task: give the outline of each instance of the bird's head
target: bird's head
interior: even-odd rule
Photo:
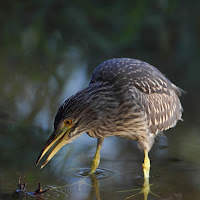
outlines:
[[[54,123],[54,130],[52,134],[49,139],[48,139],[39,156],[36,165],[38,165],[43,156],[49,151],[50,151],[49,155],[44,163],[41,167],[42,169],[51,159],[64,145],[69,143],[78,137],[84,132],[90,133],[94,133],[97,129],[102,131],[108,130],[112,123],[112,119],[114,119],[117,112],[117,108],[119,104],[118,100],[114,98],[112,91],[112,87],[104,83],[98,82],[100,83],[92,84],[85,89],[77,93],[62,103],[56,115]]]
[[[44,163],[41,167],[42,168],[46,165],[57,152],[65,145],[71,142],[78,137],[84,132],[90,131],[91,123],[94,121],[93,116],[93,112],[90,107],[88,98],[86,98],[86,93],[84,90],[74,95],[62,103],[60,107],[57,112],[54,123],[54,130],[52,134],[44,146],[37,160],[36,166],[37,165],[38,165],[40,161],[47,152],[50,151],[49,155]]]

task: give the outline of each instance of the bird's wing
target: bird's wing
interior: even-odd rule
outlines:
[[[156,93],[148,95],[145,97],[146,103],[144,107],[145,107],[148,118],[149,125],[149,129],[151,133],[156,134],[161,131],[166,130],[170,128],[175,126],[178,120],[181,120],[182,112],[183,110],[179,99],[175,92],[171,90],[170,92],[169,90],[169,94],[164,93],[160,94],[156,94]]]
[[[123,87],[134,88],[132,91],[136,91],[136,88],[140,93],[137,92],[136,98],[142,98],[139,100],[143,102],[144,110],[146,111],[149,127],[150,132],[154,134],[158,133],[160,131],[165,130],[171,127],[175,126],[176,122],[181,119],[182,111],[183,110],[178,96],[182,95],[181,94],[182,90],[176,86],[163,75],[159,70],[147,63],[139,60],[126,58],[119,58],[106,61],[100,64],[93,72],[90,84],[98,82],[107,82],[111,84],[114,88],[119,89]]]
[[[108,82],[112,85],[117,87],[132,86],[136,87],[137,89],[146,94],[159,93],[168,93],[169,95],[169,89],[174,90],[179,97],[181,94],[181,89],[180,89],[169,81],[159,70],[147,63],[139,60],[127,58],[116,58],[118,59],[114,59],[108,60],[102,63],[98,66],[97,66],[92,75],[91,79],[90,84],[92,84],[96,82]]]

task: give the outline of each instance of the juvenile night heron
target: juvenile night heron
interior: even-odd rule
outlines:
[[[163,131],[175,126],[178,120],[181,120],[183,110],[179,98],[181,94],[181,89],[168,80],[159,70],[147,63],[139,60],[127,58],[119,58],[106,61],[102,63],[94,70],[90,83],[88,87],[72,96],[63,103],[58,110],[54,124],[54,131],[46,143],[39,156],[37,161],[37,165],[42,158],[53,145],[54,146],[41,168],[43,168],[59,150],[63,146],[71,142],[85,132],[90,136],[97,138],[97,147],[91,168],[91,174],[95,172],[100,162],[100,151],[104,138],[111,136],[117,136],[133,140],[137,140],[139,146],[144,152],[144,162],[143,167],[144,177],[149,177],[150,163],[148,154],[154,142],[154,139],[159,132]]]

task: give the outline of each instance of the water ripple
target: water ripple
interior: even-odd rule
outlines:
[[[86,178],[90,178],[90,170],[92,169],[88,168],[75,168],[77,169],[73,169],[69,170],[69,171],[68,175],[70,176],[84,178],[82,177]],[[107,179],[113,176],[114,174],[114,172],[110,170],[101,168],[99,168],[93,173],[97,176],[96,177],[98,180]]]

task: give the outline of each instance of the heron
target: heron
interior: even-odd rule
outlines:
[[[115,136],[137,141],[139,147],[144,153],[143,173],[145,178],[149,178],[150,166],[150,160],[148,155],[156,137],[161,132],[175,126],[178,120],[181,120],[183,109],[179,97],[181,96],[182,90],[165,77],[158,69],[146,62],[130,58],[113,58],[102,63],[97,66],[92,75],[89,86],[73,95],[62,103],[59,108],[55,117],[54,126],[54,131],[44,146],[37,160],[36,165],[38,164],[45,154],[49,151],[49,155],[41,166],[42,169],[62,147],[79,137],[82,133],[86,132],[90,137],[97,138],[97,146],[95,155],[92,162],[90,174],[94,173],[99,165],[100,161],[100,152],[103,142],[106,137]]]

